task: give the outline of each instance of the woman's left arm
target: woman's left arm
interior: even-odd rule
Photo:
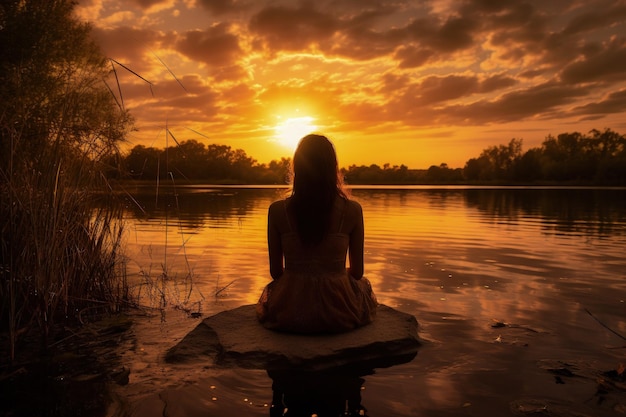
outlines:
[[[364,225],[362,209],[360,205],[356,202],[352,201],[351,203],[354,214],[354,226],[350,232],[349,249],[349,272],[352,277],[358,280],[358,279],[362,278],[364,271]]]

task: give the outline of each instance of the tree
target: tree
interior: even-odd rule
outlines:
[[[92,193],[104,178],[105,164],[116,159],[110,157],[118,152],[117,146],[124,138],[132,123],[130,115],[119,106],[104,80],[109,74],[108,62],[89,35],[89,26],[76,20],[73,14],[74,2],[69,0],[4,0],[0,5],[0,297],[0,323],[2,330],[8,328],[13,358],[17,335],[36,322],[46,338],[55,317],[68,318],[84,307],[86,300],[111,301],[117,270],[117,255],[121,238],[116,222],[118,214],[111,205],[100,209],[95,199],[102,193]]]
[[[131,122],[129,114],[118,107],[113,96],[103,81],[108,75],[107,61],[89,35],[90,27],[76,20],[72,14],[74,2],[67,0],[16,0],[3,2],[0,8],[0,55],[0,155],[3,169],[8,165],[9,158],[19,156],[23,162],[30,161],[34,166],[50,146],[76,150],[93,159],[99,158],[112,151],[124,137]]]
[[[465,177],[470,180],[509,180],[513,179],[515,165],[522,156],[522,140],[513,138],[508,145],[491,146],[485,149],[478,158],[472,158],[466,164],[464,171]]]

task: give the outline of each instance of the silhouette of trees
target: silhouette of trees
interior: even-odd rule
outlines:
[[[465,177],[469,180],[513,179],[514,175],[514,168],[522,156],[522,140],[512,139],[508,145],[491,146],[484,150],[478,158],[472,158],[466,163],[465,170]]]
[[[626,184],[626,137],[610,129],[602,131],[593,129],[588,135],[577,132],[560,134],[556,137],[549,135],[539,148],[533,148],[522,154],[522,140],[512,139],[508,146],[502,145],[490,147],[484,150],[479,157],[468,160],[463,170],[465,178],[472,182],[509,182],[513,183],[556,182],[595,184]]]
[[[283,157],[280,161],[271,161],[269,165],[260,164],[240,149],[233,149],[229,146],[216,144],[206,145],[195,140],[181,141],[177,146],[169,146],[164,149],[135,145],[125,157],[123,162],[130,178],[140,180],[164,180],[172,177],[178,179],[222,183],[253,184],[286,184],[291,160]]]
[[[431,166],[427,169],[410,169],[405,165],[353,165],[340,170],[347,184],[461,184],[465,183],[510,184],[558,183],[581,184],[626,184],[626,137],[610,129],[602,131],[592,130],[586,135],[578,132],[547,136],[541,145],[523,152],[523,140],[514,138],[505,145],[491,146],[483,150],[479,156],[469,159],[463,168],[451,168],[445,163]],[[257,184],[285,184],[289,182],[291,158],[282,158],[266,164],[260,164],[240,149],[233,149],[229,146],[214,144],[205,145],[195,140],[188,140],[162,150],[137,145],[125,156],[124,161],[131,178],[145,180],[164,179],[172,176],[183,179],[224,183]]]

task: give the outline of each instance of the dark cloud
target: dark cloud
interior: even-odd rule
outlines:
[[[499,74],[483,78],[473,75],[463,75],[431,76],[424,79],[421,82],[412,84],[405,89],[402,100],[407,103],[407,107],[412,105],[427,106],[441,106],[443,102],[466,98],[476,94],[492,93],[492,92],[515,85],[517,81],[509,76]],[[396,81],[388,76],[385,80],[389,83]]]
[[[106,56],[118,60],[131,62],[135,65],[141,62],[141,56],[148,50],[154,49],[160,44],[167,41],[168,37],[156,31],[149,29],[138,29],[127,26],[123,26],[112,29],[104,29],[96,27],[92,30],[92,35]]]
[[[567,83],[581,83],[597,81],[608,81],[612,79],[622,80],[626,80],[626,41],[623,39],[614,39],[606,45],[603,49],[597,48],[591,48],[589,52],[583,57],[573,62],[564,68],[561,74],[562,80]]]
[[[479,93],[487,93],[513,86],[519,82],[517,80],[511,77],[501,74],[495,74],[497,75],[490,76],[486,78],[480,83],[479,88]]]
[[[599,101],[590,103],[580,106],[575,107],[573,110],[574,113],[580,115],[603,115],[613,113],[617,113],[626,112],[626,88],[618,91],[610,93],[607,97]]]
[[[215,15],[218,16],[233,12],[243,11],[250,8],[250,2],[243,0],[196,0],[197,4],[205,8]]]
[[[407,34],[407,41],[416,43],[422,49],[428,48],[436,51],[440,53],[449,53],[465,49],[471,47],[474,43],[474,37],[479,25],[476,21],[462,17],[457,17],[449,18],[444,21],[440,21],[434,16],[414,19],[405,29]]]
[[[243,52],[239,44],[239,40],[237,36],[229,31],[229,25],[222,23],[205,30],[194,30],[186,32],[177,40],[176,45],[177,50],[188,57],[203,63],[211,67],[220,67],[233,65],[241,56]]]
[[[427,63],[435,54],[434,50],[427,48],[422,48],[412,45],[402,46],[395,51],[394,59],[399,62],[399,67],[402,69],[414,68],[419,67]]]
[[[573,87],[550,82],[528,88],[507,93],[493,100],[483,100],[466,105],[453,105],[441,110],[442,117],[449,123],[476,124],[520,121],[526,119],[538,117],[543,118],[547,114],[558,118],[565,117],[564,113],[558,114],[559,110],[565,112],[564,106],[572,104],[578,99],[589,94],[589,89],[584,87]]]
[[[443,77],[435,76],[424,79],[416,88],[418,91],[415,98],[422,104],[434,104],[463,97],[468,96],[477,91],[479,83],[477,77],[471,76],[465,76],[451,75]]]
[[[155,5],[162,3],[167,3],[167,1],[161,0],[130,0],[130,2],[135,4],[139,6],[144,9],[147,9]]]
[[[599,29],[604,29],[611,26],[622,23],[626,20],[626,4],[612,2],[606,6],[594,7],[593,10],[587,10],[573,18],[564,29],[562,33],[569,35],[592,31]]]
[[[299,50],[307,50],[312,46],[319,45],[332,37],[339,26],[339,22],[330,14],[320,12],[308,5],[295,8],[280,6],[265,8],[250,18],[249,29],[252,34],[261,38],[263,44],[272,51],[286,50],[290,51]]]
[[[154,100],[146,100],[147,96],[140,86],[135,86],[129,94],[138,99],[136,106],[131,109],[133,114],[142,119],[149,119],[161,122],[164,127],[168,123],[172,125],[184,125],[199,121],[208,121],[220,114],[219,101],[220,94],[197,76],[186,76],[176,81],[172,76],[168,80],[163,80],[153,86]],[[130,106],[134,105],[131,99]],[[181,83],[186,88],[181,88]]]

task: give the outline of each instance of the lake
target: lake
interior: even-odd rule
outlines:
[[[365,228],[365,271],[380,302],[416,316],[424,344],[411,362],[380,369],[364,377],[359,390],[368,416],[532,415],[549,409],[552,415],[609,415],[626,411],[624,389],[598,393],[598,377],[624,363],[626,324],[626,188],[489,187],[406,187],[354,187],[350,194],[363,205]],[[132,189],[126,213],[126,251],[129,279],[145,314],[137,314],[133,340],[124,342],[120,348],[131,371],[129,384],[118,389],[133,405],[131,415],[149,415],[158,401],[176,398],[177,405],[186,415],[247,416],[268,415],[272,396],[272,379],[265,371],[170,365],[163,362],[164,353],[200,322],[189,313],[200,313],[203,317],[256,301],[270,279],[267,265],[266,218],[268,205],[286,194],[286,188],[182,186],[160,188],[157,195],[152,187]]]

